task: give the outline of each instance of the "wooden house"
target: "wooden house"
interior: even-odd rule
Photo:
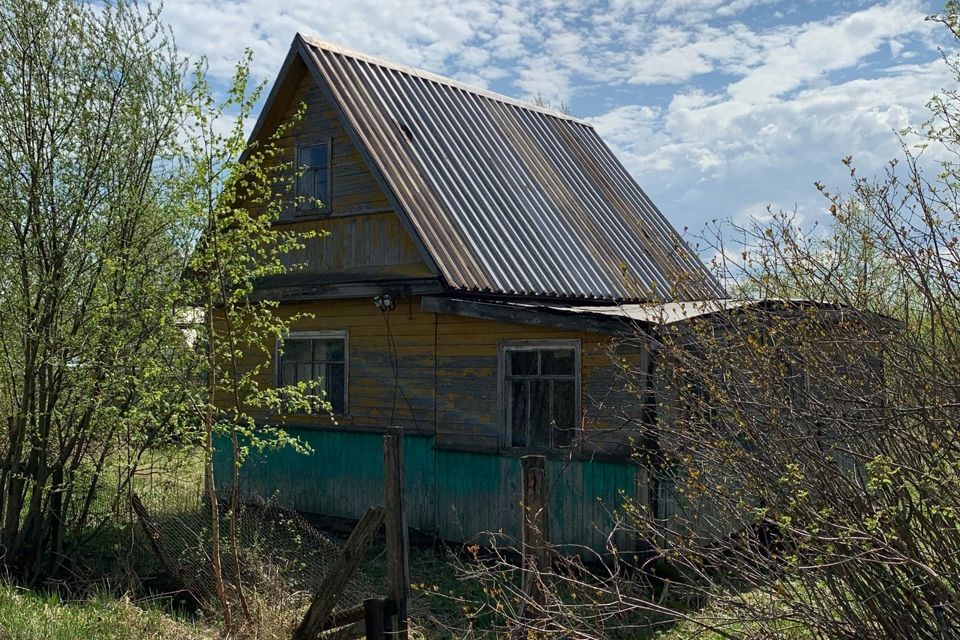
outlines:
[[[306,268],[261,282],[256,295],[279,300],[282,315],[307,311],[314,317],[299,321],[278,351],[278,363],[263,385],[319,378],[336,414],[287,417],[287,428],[313,448],[313,456],[286,450],[252,457],[242,470],[243,489],[305,512],[355,519],[382,496],[381,435],[390,424],[405,428],[408,525],[450,540],[468,540],[484,530],[519,535],[519,457],[532,452],[545,454],[551,487],[551,536],[554,542],[603,547],[604,528],[622,495],[651,492],[629,454],[652,416],[648,390],[626,389],[619,377],[622,362],[639,372],[650,369],[650,350],[640,339],[617,343],[616,336],[637,335],[636,326],[673,322],[711,311],[710,302],[726,297],[724,291],[587,121],[297,35],[253,132],[254,140],[267,135],[306,102],[306,117],[283,138],[288,163],[304,168],[300,192],[325,203],[323,207],[290,207],[278,224],[330,232],[288,259]]]

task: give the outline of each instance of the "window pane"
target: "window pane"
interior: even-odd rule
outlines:
[[[314,198],[321,201],[326,206],[328,198],[327,185],[327,178],[326,169],[318,170],[316,174],[316,179],[315,190],[313,194]]]
[[[575,359],[573,350],[545,350],[541,351],[541,375],[574,375],[574,367]]]
[[[576,422],[576,412],[575,382],[571,381],[553,381],[552,415],[555,433],[554,442],[556,446],[568,446],[572,443]]]
[[[312,390],[313,393],[319,395],[326,391],[327,370],[325,364],[312,364],[312,370],[311,379],[315,384]]]
[[[331,404],[334,413],[344,413],[345,407],[345,368],[343,364],[327,364],[327,399]]]
[[[291,382],[309,382],[314,378],[311,364],[298,364],[294,366],[296,367],[295,379]]]
[[[328,197],[328,144],[320,144],[300,148],[299,166],[303,171],[299,179],[298,194],[309,200],[304,204],[309,207],[314,204],[314,200],[326,201]]]
[[[537,375],[538,370],[537,359],[538,355],[536,351],[522,351],[516,350],[514,351],[508,351],[508,375]]]
[[[308,339],[288,339],[283,342],[282,349],[282,359],[284,363],[307,362],[311,362],[311,341]]]
[[[527,381],[510,381],[510,407],[509,416],[511,431],[512,446],[526,446],[526,419],[528,402],[527,385]]]
[[[314,197],[314,192],[313,190],[315,181],[313,173],[313,170],[307,169],[300,176],[298,180],[298,195],[305,197]]]
[[[551,427],[550,414],[550,381],[540,380],[530,380],[530,387],[530,446],[541,447],[550,447],[551,443],[550,436]]]
[[[341,337],[331,339],[314,339],[314,360],[320,362],[327,362],[331,361],[340,362],[344,360],[344,341]]]
[[[313,168],[326,167],[327,163],[327,144],[320,144],[301,148],[301,155],[300,162],[302,166]]]
[[[281,367],[280,386],[294,384],[296,381],[296,365],[288,364],[283,364]]]

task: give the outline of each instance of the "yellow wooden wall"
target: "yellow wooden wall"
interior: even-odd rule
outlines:
[[[623,442],[636,432],[622,427],[639,418],[638,398],[623,392],[623,385],[610,361],[609,336],[423,312],[418,297],[399,300],[397,309],[390,314],[390,327],[395,339],[402,392],[396,392],[384,318],[369,299],[324,300],[280,305],[279,314],[311,313],[314,317],[298,321],[293,330],[345,330],[349,332],[348,415],[336,417],[341,427],[362,430],[397,424],[437,435],[437,446],[493,451],[499,444],[502,429],[497,396],[498,340],[576,338],[582,340],[582,405],[585,426],[615,442]],[[357,149],[309,73],[301,65],[290,72],[291,84],[283,86],[278,108],[265,132],[292,117],[302,102],[308,105],[305,117],[277,142],[285,151],[280,161],[294,166],[298,145],[332,141],[331,200],[328,212],[313,219],[283,224],[287,228],[328,232],[324,237],[308,241],[304,250],[288,257],[288,263],[307,263],[303,272],[329,275],[357,273],[422,279],[432,273]],[[330,425],[329,417],[288,417],[290,424]],[[275,370],[264,371],[261,385],[274,385]],[[643,350],[627,350],[640,369]]]
[[[398,392],[394,406],[395,387],[384,315],[367,299],[333,300],[281,305],[279,314],[310,314],[314,317],[298,319],[291,328],[296,331],[348,330],[349,337],[348,415],[335,418],[343,428],[381,428],[394,424],[437,434],[437,446],[490,451],[498,447],[502,430],[497,397],[498,340],[581,339],[581,401],[585,433],[593,434],[591,444],[624,443],[637,434],[637,425],[629,421],[640,419],[639,397],[624,391],[624,383],[610,359],[611,338],[604,335],[434,313],[422,312],[419,296],[401,300],[389,315],[390,330],[395,341],[400,383],[404,394]],[[641,371],[644,358],[642,349],[620,347],[617,352]],[[332,425],[330,417],[302,416],[287,418],[289,424]],[[265,371],[261,384],[274,384],[275,370]]]
[[[399,272],[414,277],[429,275],[428,270],[419,252],[384,193],[319,88],[309,74],[303,73],[292,92],[283,99],[286,103],[278,122],[290,122],[302,102],[308,105],[304,117],[276,142],[284,150],[278,161],[294,167],[298,146],[331,141],[331,200],[329,208],[316,217],[306,221],[289,223],[289,229],[326,231],[328,236],[307,241],[305,250],[287,256],[288,263],[308,263],[306,271],[320,273],[343,272],[374,267],[399,266]]]

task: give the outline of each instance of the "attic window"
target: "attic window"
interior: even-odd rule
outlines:
[[[303,200],[298,208],[300,213],[308,212],[313,214],[329,212],[330,202],[330,142],[308,145],[299,147],[298,154],[299,168],[304,172],[299,176],[298,189],[298,194]]]

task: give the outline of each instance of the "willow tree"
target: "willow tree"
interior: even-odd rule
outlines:
[[[301,119],[306,106],[258,140],[247,141],[246,124],[252,119],[264,85],[251,83],[248,50],[224,95],[217,99],[207,81],[203,62],[197,63],[188,94],[183,140],[178,155],[178,199],[184,216],[199,233],[183,285],[183,307],[195,340],[191,372],[206,384],[188,396],[188,407],[202,431],[206,485],[211,517],[211,562],[217,596],[228,630],[238,626],[233,607],[239,607],[248,622],[255,622],[245,600],[237,527],[238,509],[241,496],[240,469],[250,450],[290,446],[302,451],[300,443],[281,428],[284,414],[331,410],[329,403],[310,381],[281,388],[263,382],[271,370],[276,346],[303,314],[277,315],[278,302],[257,294],[258,281],[302,267],[288,258],[303,248],[303,241],[320,233],[275,225],[283,211],[302,202],[295,187],[302,172],[285,160],[282,140]],[[219,502],[223,491],[217,480],[222,479],[228,490],[225,511]],[[227,532],[221,533],[221,510],[227,514]],[[230,451],[230,456],[217,456],[217,450]],[[221,468],[214,474],[214,462],[219,460]],[[227,549],[222,550],[221,537],[226,537]]]
[[[143,451],[169,434],[169,418],[175,409],[159,391],[175,385],[175,353],[184,342],[171,311],[186,257],[181,216],[172,205],[160,166],[180,124],[183,66],[156,13],[133,4],[114,2],[96,6],[74,0],[5,0],[0,3],[0,247],[0,410],[4,422],[0,443],[0,539],[5,563],[35,576],[56,570],[82,534],[104,517],[123,492]],[[112,490],[103,494],[107,472]]]

